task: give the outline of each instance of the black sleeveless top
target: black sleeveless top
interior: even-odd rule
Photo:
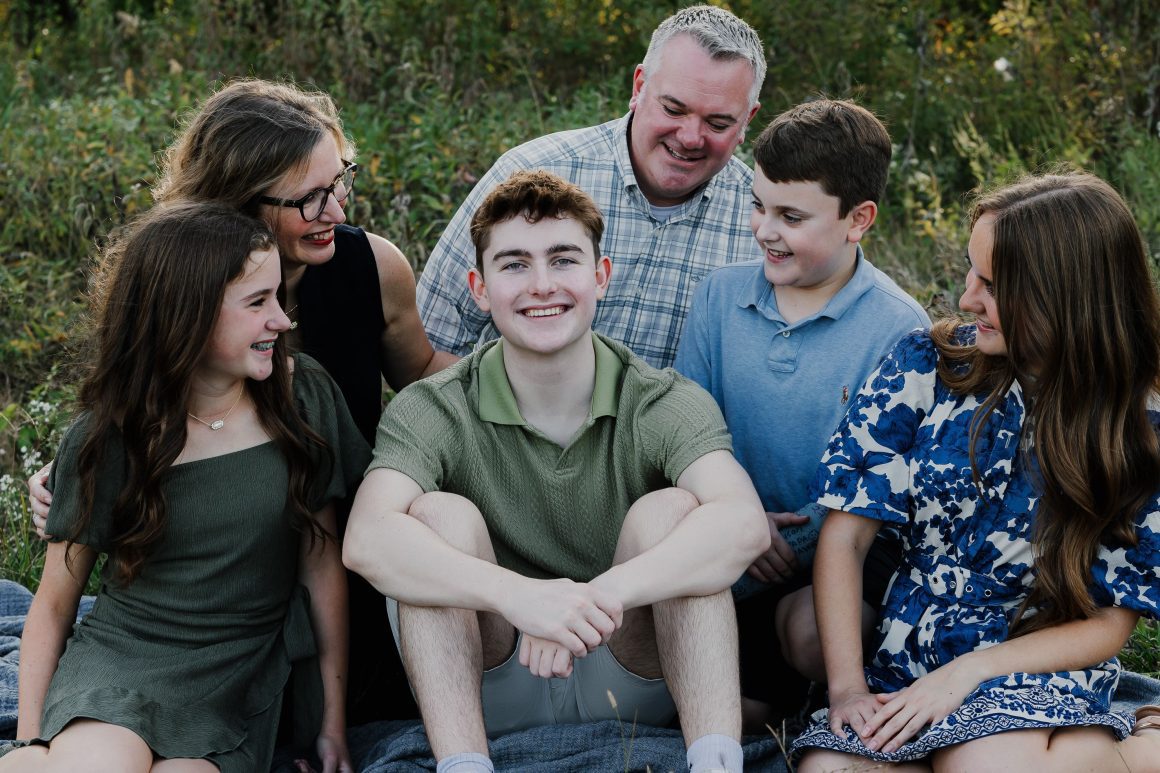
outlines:
[[[365,232],[360,228],[343,224],[335,227],[335,256],[324,264],[307,266],[299,283],[297,317],[303,351],[318,361],[332,377],[341,391],[356,425],[372,447],[382,408],[383,376],[381,340],[386,324],[383,316],[379,277],[373,252]]]

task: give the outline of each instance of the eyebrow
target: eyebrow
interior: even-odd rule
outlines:
[[[259,297],[269,295],[275,292],[277,288],[263,288],[245,296],[241,299],[243,302],[255,299]]]
[[[716,120],[733,124],[739,122],[737,117],[727,113],[713,113],[706,116],[706,120]],[[661,101],[667,101],[680,108],[687,111],[688,107],[684,102],[670,95],[661,95],[657,98]]]
[[[302,195],[288,200],[292,200],[305,197],[315,192],[329,187],[329,185],[322,185],[318,186],[315,186],[303,191]],[[341,178],[345,170],[347,165],[344,163],[337,173],[330,179],[332,184]]]
[[[531,251],[521,248],[511,248],[504,250],[500,250],[493,256],[492,260],[494,261],[509,257],[521,257],[528,258],[532,257]],[[578,245],[570,243],[558,243],[547,248],[547,255],[576,252],[583,252],[583,249]]]
[[[793,205],[785,205],[769,206],[760,197],[755,190],[751,190],[751,196],[753,200],[761,203],[765,209],[771,209],[777,213],[793,212],[805,216],[810,214],[806,209]]]

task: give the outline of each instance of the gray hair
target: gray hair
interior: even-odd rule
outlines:
[[[646,80],[657,64],[666,43],[676,35],[686,34],[693,38],[712,58],[724,60],[743,59],[750,63],[754,77],[749,94],[749,108],[753,107],[757,102],[766,72],[767,66],[764,50],[757,32],[743,20],[725,9],[707,5],[695,5],[683,9],[663,21],[653,33],[642,66]]]

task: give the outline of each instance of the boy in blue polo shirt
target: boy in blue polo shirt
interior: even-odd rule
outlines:
[[[747,571],[753,579],[789,590],[808,582],[808,568],[799,561],[778,528],[799,526],[808,520],[795,512],[809,504],[807,490],[827,441],[846,410],[848,400],[899,338],[916,328],[930,325],[924,308],[866,260],[859,243],[876,218],[892,153],[888,131],[873,114],[852,102],[821,99],[796,106],[777,117],[756,140],[751,228],[763,251],[762,259],[721,267],[710,274],[697,289],[678,350],[675,368],[707,389],[719,403],[734,440],[735,456],[752,478],[766,510],[772,545]],[[775,620],[782,651],[789,664],[814,682],[826,679],[813,615],[812,590],[808,585],[779,599]],[[886,557],[880,582],[868,582],[864,619],[867,632],[893,567]],[[747,646],[742,629],[743,685]]]

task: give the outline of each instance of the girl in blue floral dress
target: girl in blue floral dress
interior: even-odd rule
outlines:
[[[1120,667],[1115,659],[1141,614],[1160,615],[1160,402],[1160,311],[1142,240],[1128,208],[1109,185],[1087,174],[1034,177],[981,199],[973,211],[966,289],[959,306],[976,317],[973,326],[950,320],[902,339],[859,394],[826,450],[815,484],[818,502],[832,509],[821,534],[815,573],[815,594],[829,686],[830,708],[819,712],[793,748],[802,755],[799,772],[856,769],[869,758],[896,770],[1157,770],[1160,756],[1160,708],[1142,708],[1138,719],[1109,710]],[[906,553],[889,589],[874,649],[865,670],[858,622],[860,566],[875,533],[883,522],[898,526]]]

